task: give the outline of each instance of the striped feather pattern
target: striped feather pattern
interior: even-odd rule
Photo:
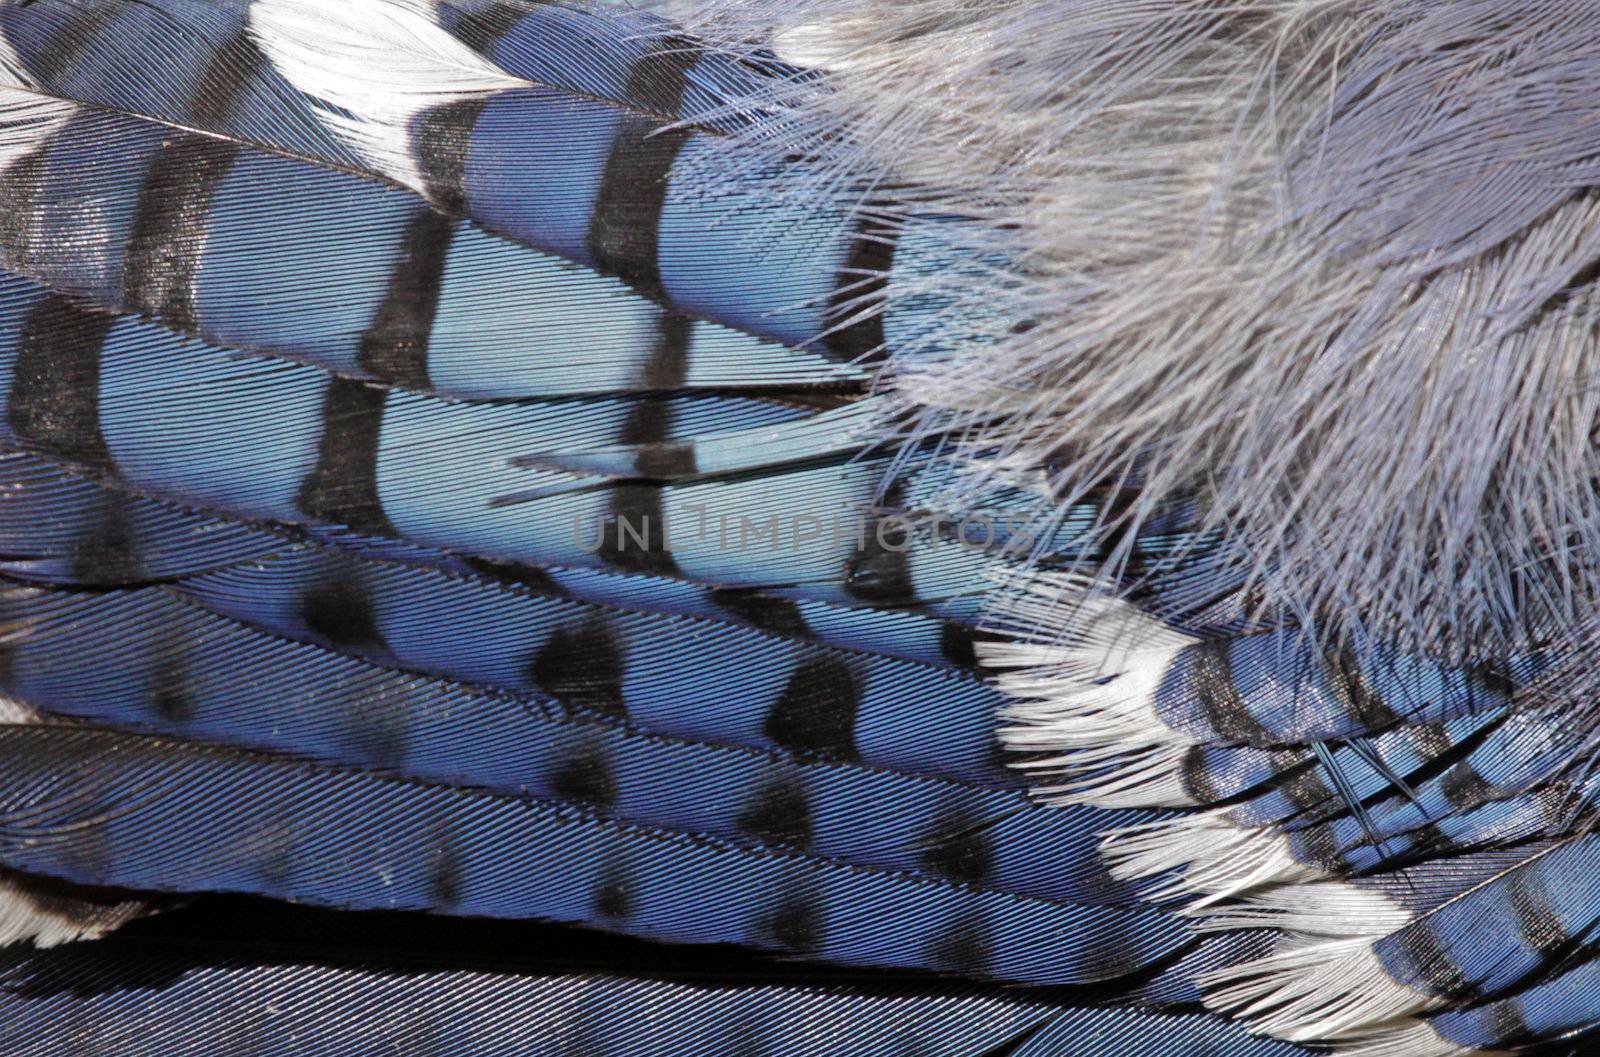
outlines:
[[[958,971],[1005,980],[1061,984],[1113,979],[1174,951],[1188,939],[1184,924],[1158,911],[1074,907],[728,847],[707,837],[678,837],[524,799],[403,781],[365,772],[319,768],[282,758],[90,731],[44,727],[13,727],[0,732],[0,758],[8,778],[0,824],[0,862],[77,883],[166,892],[226,891],[283,896],[335,908],[425,910],[471,916],[572,922],[681,942],[736,943],[850,964]],[[366,820],[357,832],[339,824],[350,817]],[[61,788],[64,774],[86,776]],[[869,923],[897,921],[888,931]]]
[[[0,965],[0,1044],[19,1057],[54,1057],[69,1032],[79,1057],[142,1057],[247,1052],[283,1057],[311,1052],[342,1057],[428,1048],[433,1054],[466,1057],[585,1054],[589,1057],[660,1057],[688,1053],[829,1055],[844,1047],[863,1057],[982,1057],[999,1052],[1018,1057],[1094,1057],[1113,1038],[1133,1057],[1168,1057],[1174,1052],[1252,1057],[1297,1057],[1303,1052],[1289,1044],[1247,1036],[1237,1027],[1203,1014],[1118,1010],[946,981],[928,987],[909,980],[836,979],[734,959],[640,973],[653,951],[641,945],[569,945],[553,930],[483,928],[452,919],[447,937],[464,933],[473,953],[466,958],[428,922],[388,915],[365,925],[311,911],[235,903],[179,915],[78,952],[10,953]],[[217,926],[247,933],[243,944],[218,946]],[[343,957],[350,949],[364,952],[359,962]]]
[[[994,290],[1017,281],[1009,260],[971,250],[961,222],[897,205],[920,192],[873,173],[834,182],[807,152],[759,150],[763,90],[814,78],[761,47],[710,49],[657,16],[575,0],[0,0],[0,580],[0,933],[45,941],[107,931],[158,906],[274,906],[349,930],[366,916],[463,945],[402,967],[361,945],[195,952],[157,918],[103,947],[0,955],[0,1049],[22,1053],[739,1053],[1042,1057],[1109,1052],[1294,1057],[1304,1052],[1194,1008],[1202,1002],[1263,1031],[1368,1057],[1449,1056],[1593,1029],[1596,838],[1569,832],[1592,814],[1593,778],[1571,770],[1557,730],[1518,700],[1559,659],[1537,652],[1474,666],[1443,665],[1384,647],[1325,654],[1299,628],[1262,624],[1249,572],[1184,502],[1111,539],[1095,530],[1141,483],[1075,488],[1067,509],[1038,481],[989,492],[977,546],[945,507],[970,471],[933,442],[900,451],[875,443],[899,429],[874,391],[881,362],[965,350],[1032,324],[976,311],[958,322],[934,289],[960,276]],[[689,960],[738,946],[796,967],[788,980],[744,954],[737,981],[663,972],[657,947],[533,967],[463,953],[487,927],[605,944],[668,940]],[[1090,594],[1054,641],[1029,640],[1047,604],[1015,587],[1021,551],[1049,585],[1078,587],[1087,562],[1120,570],[1119,601]],[[987,620],[996,585],[1008,585],[1018,621]],[[1017,722],[1005,737],[1028,772],[1004,766],[995,715]],[[978,677],[980,655],[1008,674],[999,690]]]
[[[1097,868],[1095,838],[1113,820],[1093,809],[1038,809],[1013,793],[915,777],[917,733],[903,729],[901,759],[851,752],[858,765],[825,762],[822,753],[861,744],[779,746],[782,755],[716,748],[739,728],[734,719],[715,721],[722,706],[714,692],[683,689],[684,702],[705,712],[701,739],[663,736],[648,719],[639,731],[599,673],[588,685],[575,676],[558,690],[578,707],[575,715],[542,693],[514,699],[368,666],[321,649],[280,640],[198,610],[166,592],[71,595],[11,587],[4,597],[6,692],[38,710],[95,723],[264,749],[515,795],[576,802],[603,813],[689,833],[708,832],[751,847],[780,846],[864,865],[916,872],[1051,899],[1101,903],[1127,897]],[[779,700],[764,725],[772,734],[824,733],[821,722],[807,729]],[[326,626],[351,613],[325,594],[307,612]],[[70,659],[91,653],[98,664],[75,670]],[[729,677],[760,673],[759,660]],[[273,693],[261,694],[257,680],[272,682]],[[949,766],[935,758],[934,773]]]
[[[862,382],[860,371],[665,309],[621,284],[555,257],[499,240],[470,223],[441,217],[413,196],[342,170],[312,165],[298,158],[197,133],[177,134],[164,122],[80,105],[63,122],[44,124],[31,117],[43,97],[31,89],[0,90],[0,114],[17,159],[8,172],[4,204],[15,216],[0,238],[0,259],[57,289],[116,310],[144,313],[213,341],[312,362],[342,374],[458,396],[497,398],[717,388],[848,387]]]
[[[923,577],[935,601],[947,590],[982,590],[983,553],[955,545],[885,549],[868,513],[886,462],[845,457],[756,476],[742,475],[672,484],[584,480],[563,470],[521,466],[510,454],[607,443],[632,431],[642,405],[622,400],[515,406],[448,403],[329,377],[313,368],[222,355],[139,320],[96,313],[14,275],[0,279],[0,390],[7,394],[9,442],[118,479],[154,497],[287,524],[338,525],[510,563],[613,567],[679,576],[725,587],[792,585],[799,595],[826,601],[918,602]],[[652,427],[664,438],[748,429],[802,413],[779,404],[719,397],[652,404]],[[502,502],[530,488],[546,488],[542,497]],[[769,542],[756,537],[771,525],[788,537]]]

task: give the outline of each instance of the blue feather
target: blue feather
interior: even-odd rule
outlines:
[[[471,224],[441,218],[414,196],[348,173],[170,128],[122,112],[82,111],[44,136],[19,165],[38,175],[25,179],[14,166],[5,202],[16,216],[0,229],[0,257],[31,277],[114,310],[142,312],[214,342],[304,360],[346,375],[472,398],[505,398],[655,390],[848,386],[862,381],[861,371],[674,312],[632,292],[619,281],[486,234]],[[0,89],[0,102],[35,100],[32,93]]]
[[[908,982],[774,978],[774,972],[749,964],[640,973],[635,962],[654,953],[648,949],[559,957],[543,954],[561,937],[517,932],[519,973],[495,964],[417,964],[414,951],[398,947],[395,935],[426,941],[431,935],[418,922],[384,919],[378,927],[360,929],[303,911],[287,914],[247,905],[229,919],[199,913],[187,932],[175,924],[152,936],[122,937],[88,948],[10,954],[0,961],[0,1047],[16,1057],[55,1057],[70,1030],[76,1057],[189,1057],[247,1050],[278,1057],[363,1057],[375,1053],[410,1053],[423,1041],[435,1057],[524,1057],[529,1054],[582,1054],[586,1057],[673,1057],[735,1053],[829,1057],[846,1045],[853,1057],[985,1057],[1098,1057],[1109,1038],[1129,1057],[1200,1057],[1206,1053],[1245,1057],[1299,1057],[1304,1052],[1290,1044],[1252,1037],[1222,1019],[1199,1014],[1109,1009],[943,981],[935,988]],[[236,932],[241,915],[264,920],[245,949],[216,950],[203,929],[220,919]],[[353,965],[327,944],[331,932],[366,952],[366,961]],[[506,948],[503,926],[470,934],[479,945]],[[327,953],[331,964],[314,964],[307,957]]]
[[[523,564],[618,565],[732,587],[790,585],[804,597],[848,603],[858,598],[905,603],[916,602],[918,560],[871,549],[871,533],[860,525],[886,461],[842,459],[763,475],[660,485],[647,482],[571,490],[507,507],[496,501],[537,485],[581,483],[574,474],[516,467],[514,453],[571,450],[630,436],[638,404],[618,399],[569,404],[497,406],[444,403],[424,396],[330,380],[314,368],[224,355],[136,319],[90,313],[13,275],[0,283],[0,390],[8,394],[10,442],[113,473],[133,488],[184,504],[292,524],[341,524],[442,548]],[[663,440],[744,429],[794,416],[793,408],[713,396],[664,404],[651,426]],[[969,574],[934,584],[932,590],[979,593],[970,572],[986,560],[965,548],[930,544],[932,568],[954,567]],[[772,544],[755,537],[773,523],[790,535]],[[799,526],[815,520],[830,530],[799,540]],[[73,405],[68,418],[54,410],[61,400]]]
[[[807,859],[748,852],[707,838],[687,838],[599,819],[568,808],[312,766],[284,759],[71,728],[13,727],[0,731],[0,758],[10,779],[0,797],[0,863],[82,884],[171,892],[224,891],[291,897],[309,904],[350,909],[426,910],[471,916],[564,921],[678,942],[743,944],[846,964],[943,970],[1013,981],[1064,984],[1114,979],[1182,948],[1187,927],[1159,911],[1077,907],[961,888],[940,882],[843,868]],[[81,776],[63,788],[62,775]]]

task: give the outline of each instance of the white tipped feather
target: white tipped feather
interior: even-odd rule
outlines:
[[[1406,926],[1413,920],[1413,915],[1382,892],[1331,878],[1250,889],[1219,903],[1186,907],[1185,914],[1196,919],[1196,931],[1217,932],[1251,928],[1270,928],[1286,930],[1304,937],[1345,938],[1357,936],[1381,937]]]
[[[0,36],[0,84],[23,85],[32,83],[26,72],[26,65],[2,33]]]
[[[114,931],[130,921],[154,912],[155,908],[144,902],[101,898],[83,893],[66,884],[0,868],[0,947],[26,943],[45,948],[79,940],[98,938]],[[0,695],[0,726],[36,724],[41,720],[39,713],[23,703]]]
[[[1175,871],[1171,879],[1150,895],[1153,899],[1192,898],[1191,912],[1266,886],[1293,884],[1321,879],[1326,873],[1293,857],[1286,836],[1271,829],[1243,829],[1229,821],[1224,809],[1114,830],[1102,839],[1102,854],[1113,877],[1129,880],[1154,877]]]
[[[509,76],[438,26],[431,6],[421,0],[342,0],[337,4],[316,0],[255,0],[250,9],[250,31],[264,52],[295,88],[348,114],[325,110],[322,121],[379,172],[419,193],[427,190],[412,145],[411,120],[429,108],[506,89],[528,87],[528,82]]]
[[[147,904],[134,901],[101,901],[74,895],[67,887],[8,871],[0,871],[0,947],[23,943],[45,948],[79,940],[99,938],[152,911]]]
[[[1128,603],[1094,592],[1086,581],[1048,574],[1010,576],[997,618],[1022,633],[1012,641],[987,644],[980,653],[1011,702],[1003,714],[1002,742],[1012,749],[1039,755],[1021,766],[1044,775],[1036,790],[1049,799],[1114,807],[1194,805],[1182,784],[1182,762],[1193,741],[1164,722],[1155,708],[1155,694],[1176,655],[1199,640],[1171,628]]]
[[[1445,1001],[1394,982],[1365,936],[1307,944],[1296,944],[1260,960],[1211,972],[1202,977],[1207,1007],[1246,1021],[1252,1029],[1291,1041],[1307,1043],[1326,1042],[1367,1035],[1387,1022],[1443,1008]]]
[[[1488,1051],[1460,1045],[1442,1037],[1425,1021],[1402,1021],[1395,1025],[1390,1025],[1366,1038],[1339,1044],[1334,1051],[1339,1057],[1510,1057],[1509,1051]]]
[[[44,97],[26,89],[0,84],[0,175],[43,145],[57,129],[79,111],[80,107],[69,101]],[[0,77],[4,77],[4,56],[0,54]]]

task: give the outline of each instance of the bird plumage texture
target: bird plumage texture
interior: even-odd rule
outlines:
[[[9,1054],[644,1054],[1253,1057],[1430,1057],[1568,1046],[1600,1025],[1600,846],[1589,757],[1594,518],[1590,12],[1577,5],[1273,0],[709,3],[664,16],[581,0],[0,0],[0,941],[0,1049]]]

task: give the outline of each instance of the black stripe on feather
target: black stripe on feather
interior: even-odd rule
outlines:
[[[393,531],[384,512],[377,492],[377,463],[383,416],[388,396],[385,390],[350,379],[330,378],[322,407],[322,427],[316,466],[303,483],[297,500],[302,511],[318,520],[344,525],[373,535],[393,535]]]
[[[529,13],[528,7],[506,2],[492,2],[462,14],[452,30],[453,34],[469,47],[481,54],[487,55],[493,51],[498,42],[519,24]]]
[[[820,949],[825,935],[825,923],[822,896],[808,880],[798,879],[780,890],[771,908],[758,922],[758,935],[754,938],[757,943],[774,945],[793,954],[807,954]]]
[[[188,102],[187,111],[193,115],[195,126],[202,128],[226,127],[240,99],[251,85],[265,80],[272,66],[246,28],[241,26],[227,41],[215,49]]]
[[[111,469],[111,461],[99,420],[100,367],[103,345],[115,317],[83,308],[61,295],[50,295],[35,305],[22,325],[7,412],[9,425],[17,436],[58,456],[99,470]]]
[[[674,415],[672,405],[662,400],[646,399],[635,404],[625,423],[619,439],[622,444],[636,447],[635,470],[641,477],[667,480],[692,475],[698,471],[694,446],[690,443],[676,442],[669,439]]]
[[[909,556],[913,533],[908,521],[891,513],[903,503],[903,485],[895,481],[886,490],[881,503],[891,512],[873,517],[864,525],[850,562],[845,588],[852,597],[877,605],[892,606],[914,603],[916,597]]]
[[[1214,639],[1191,646],[1191,678],[1197,699],[1212,730],[1222,739],[1250,744],[1264,744],[1272,740],[1268,731],[1260,725],[1250,713],[1239,693],[1233,672],[1227,640]]]
[[[693,132],[679,128],[663,128],[660,121],[640,113],[627,113],[619,120],[602,173],[601,182],[589,223],[588,246],[595,267],[614,274],[656,301],[666,301],[659,268],[659,231],[671,170]],[[633,63],[624,90],[625,96],[658,113],[676,113],[688,84],[687,74],[696,61],[686,42],[663,37]]]
[[[162,318],[179,329],[192,329],[196,323],[195,284],[207,230],[209,207],[216,190],[232,168],[239,153],[239,145],[207,136],[185,133],[175,135],[154,157],[140,189],[135,219],[128,238],[124,264],[122,301],[129,309]]]
[[[112,3],[59,5],[67,9],[56,17],[61,20],[45,45],[34,49],[34,56],[28,67],[29,76],[43,85],[55,85],[64,74],[70,74],[81,62],[85,54],[93,48],[122,11],[121,5]]]
[[[45,181],[49,142],[45,142],[15,161],[0,174],[0,253],[15,271],[26,271],[33,262],[32,245],[37,229],[34,222],[37,202]]]
[[[423,163],[422,176],[427,197],[441,211],[457,216],[466,214],[466,165],[474,128],[488,100],[482,98],[470,98],[430,109],[418,118],[413,131],[415,155]]]
[[[662,310],[657,322],[657,337],[641,375],[641,389],[649,391],[674,391],[682,388],[687,378],[694,322],[691,318],[669,310]]]
[[[459,222],[421,205],[408,222],[401,250],[383,299],[371,323],[361,337],[357,353],[357,365],[376,378],[399,386],[425,390],[430,387],[428,359],[430,338],[438,306],[448,252]]]
[[[856,231],[847,258],[835,277],[828,318],[834,324],[824,337],[822,346],[829,358],[842,362],[878,362],[887,354],[882,312],[898,238],[898,228],[877,218],[869,202],[858,216]]]

